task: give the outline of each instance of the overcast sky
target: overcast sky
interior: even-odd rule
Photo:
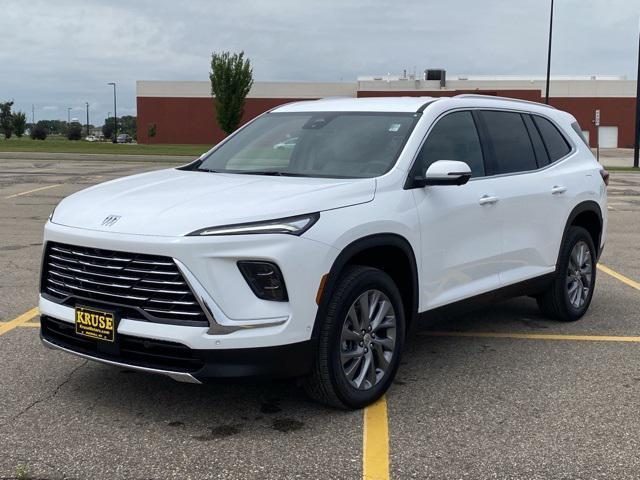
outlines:
[[[118,82],[118,115],[135,114],[135,80],[208,80],[211,51],[244,50],[253,63],[255,81],[353,81],[360,75],[421,71],[427,67],[443,67],[451,74],[500,74],[541,75],[545,74],[549,0],[401,0],[391,1],[347,0],[172,0],[55,0],[0,0],[0,100],[13,99],[17,109],[26,111],[30,122],[32,103],[36,108],[36,119],[67,118],[67,107],[73,107],[72,117],[85,118],[84,104],[90,102],[91,122],[98,125],[112,108],[112,90],[107,81]],[[616,74],[636,78],[640,0],[556,0],[552,69],[552,74]]]

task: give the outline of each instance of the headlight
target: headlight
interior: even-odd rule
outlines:
[[[256,234],[283,234],[300,235],[309,229],[319,219],[320,213],[311,214],[285,218],[267,221],[263,221],[206,228],[189,233],[188,236],[235,235]]]

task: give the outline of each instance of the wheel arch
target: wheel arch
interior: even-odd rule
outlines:
[[[319,328],[323,318],[327,315],[328,302],[345,268],[351,265],[366,265],[382,269],[391,276],[401,293],[407,325],[407,333],[417,322],[417,316],[419,295],[418,290],[418,272],[415,254],[411,245],[403,236],[393,233],[381,233],[363,237],[352,242],[343,249],[333,263],[324,283],[314,323],[312,338],[318,338]],[[391,264],[388,258],[380,258],[375,256],[381,253],[391,253],[390,259],[400,260],[397,264]]]
[[[579,226],[585,228],[589,233],[592,238],[596,251],[596,257],[599,258],[601,251],[601,242],[603,226],[603,219],[601,207],[596,201],[584,201],[575,206],[569,215],[564,228],[560,249],[564,243],[571,226]],[[558,265],[559,257],[555,264]]]

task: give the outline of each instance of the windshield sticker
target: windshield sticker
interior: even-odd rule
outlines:
[[[400,130],[401,124],[399,123],[394,123],[393,125],[392,123],[388,130],[390,132],[396,132]]]

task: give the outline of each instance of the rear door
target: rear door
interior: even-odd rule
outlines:
[[[484,110],[479,113],[483,131],[490,151],[487,166],[488,171],[496,181],[495,188],[498,199],[498,209],[502,222],[502,269],[500,276],[503,286],[539,276],[553,271],[556,259],[552,253],[557,242],[557,225],[564,225],[563,217],[565,209],[561,198],[567,188],[554,182],[553,168],[546,168],[558,154],[545,144],[540,131],[555,127],[547,120],[541,117],[541,123],[527,113],[495,110]]]

